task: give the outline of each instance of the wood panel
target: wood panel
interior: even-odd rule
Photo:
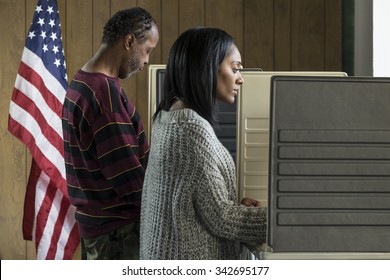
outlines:
[[[163,0],[161,7],[161,22],[159,26],[160,35],[161,57],[161,63],[166,64],[171,46],[179,35],[179,0]]]
[[[291,70],[291,6],[291,0],[275,0],[274,3],[274,61],[274,70],[279,71],[287,71]]]
[[[321,70],[325,69],[325,4],[324,0],[301,0],[292,2],[292,15],[291,19],[292,37],[291,51],[292,55],[292,70],[310,71]]]
[[[200,1],[202,0],[179,0],[179,32],[180,34],[186,30],[195,26],[205,26],[205,12],[204,3],[206,0]]]
[[[215,27],[223,29],[231,35],[234,38],[235,44],[242,54],[243,50],[243,0],[210,0],[205,2],[205,25],[209,27]]]
[[[90,59],[99,47],[104,25],[108,18],[119,10],[136,6],[141,6],[149,10],[158,23],[160,39],[156,49],[152,54],[149,62],[156,64],[166,63],[170,47],[179,34],[189,28],[196,26],[212,26],[224,29],[234,37],[246,67],[260,67],[266,70],[327,70],[340,71],[342,66],[341,40],[342,16],[342,0],[153,0],[57,0],[60,14],[68,77],[70,79],[80,67]],[[0,0],[0,31],[2,35],[0,42],[0,61],[3,66],[0,70],[0,154],[0,176],[2,180],[0,184],[0,259],[35,259],[34,243],[22,240],[22,224],[24,196],[31,163],[31,157],[25,146],[8,132],[7,127],[9,103],[26,36],[38,0]],[[123,88],[138,109],[143,119],[148,115],[147,98],[147,71],[145,70],[135,76],[122,81]],[[13,17],[15,10],[18,10],[18,21]],[[79,258],[79,250],[74,257]]]
[[[244,67],[259,67],[266,71],[270,71],[274,69],[273,64],[273,57],[274,53],[273,44],[274,44],[273,37],[273,0],[244,0],[244,13],[243,17],[244,21],[244,51],[243,55]]]
[[[0,176],[1,180],[0,187],[0,259],[24,259],[26,256],[26,242],[23,241],[21,229],[23,203],[24,199],[25,185],[27,181],[26,172],[26,158],[27,152],[25,147],[7,131],[8,120],[9,102],[11,97],[16,75],[24,45],[27,24],[24,20],[25,16],[25,3],[20,1],[13,0],[11,1],[2,1],[0,5],[0,16],[2,23],[0,26],[0,33],[3,37],[0,41],[0,59],[2,67],[0,77],[1,98],[0,103],[0,151],[1,155],[0,168]],[[20,24],[15,24],[14,11],[17,11],[21,18]],[[32,10],[27,15],[32,17]]]
[[[86,61],[90,59],[93,54],[93,49],[92,44],[93,40],[92,31],[92,14],[93,0],[87,0],[79,1],[77,0],[66,0],[66,17],[65,22],[66,30],[66,55],[67,71],[69,82],[78,69],[84,65]]]
[[[144,67],[143,71],[139,72],[137,75],[138,88],[137,89],[137,103],[135,104],[143,120],[147,120],[148,114],[148,84],[147,67]],[[157,23],[161,22],[161,0],[138,0],[137,5],[144,8],[149,11],[152,16],[156,21]],[[160,41],[154,50],[151,54],[149,58],[149,64],[159,64],[161,60],[161,52]],[[144,126],[145,132],[148,131],[148,123],[144,121]]]
[[[325,5],[325,70],[330,71],[336,71],[342,68],[342,59],[340,59],[342,56],[342,0],[326,0]]]
[[[111,14],[110,0],[94,0],[92,6],[93,4],[92,10],[93,8],[92,15],[93,17],[92,22],[93,50],[92,48],[94,54],[99,48],[102,40],[104,26],[108,19],[110,18]]]

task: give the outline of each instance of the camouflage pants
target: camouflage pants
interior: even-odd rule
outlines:
[[[86,238],[81,238],[81,258],[89,260],[139,260],[139,222],[126,225],[121,228],[94,238],[84,239]]]

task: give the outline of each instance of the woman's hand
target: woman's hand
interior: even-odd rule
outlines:
[[[258,201],[254,199],[250,198],[243,198],[241,202],[241,204],[242,204],[248,207],[261,207],[261,203]]]

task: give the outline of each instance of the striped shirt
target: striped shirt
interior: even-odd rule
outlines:
[[[109,232],[129,223],[139,221],[141,194],[149,149],[143,126],[138,113],[133,105],[127,98],[121,86],[118,78],[113,78],[100,73],[89,73],[79,70],[69,85],[64,103],[62,116],[67,184],[70,201],[77,208],[75,217],[78,222],[80,235],[85,238],[91,238]]]

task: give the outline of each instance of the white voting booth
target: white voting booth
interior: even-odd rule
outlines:
[[[373,192],[379,192],[381,187],[385,195],[389,195],[389,205],[387,209],[380,209],[379,219],[376,223],[360,225],[352,225],[347,222],[343,225],[334,225],[325,221],[330,217],[343,216],[337,223],[354,216],[341,207],[328,210],[334,212],[341,211],[332,216],[321,213],[311,216],[316,211],[316,207],[306,206],[301,209],[295,205],[291,212],[288,208],[289,201],[307,203],[306,197],[315,201],[317,191],[323,195],[319,200],[338,195],[332,192],[328,193],[319,187],[311,192],[302,190],[311,187],[309,183],[326,178],[321,176],[304,182],[305,187],[295,186],[295,191],[279,191],[285,186],[278,181],[287,182],[292,185],[308,175],[296,174],[290,174],[286,176],[278,176],[283,172],[277,168],[287,166],[291,162],[290,170],[294,170],[294,153],[303,151],[310,155],[319,149],[308,150],[304,147],[308,142],[296,142],[291,149],[285,148],[292,146],[277,142],[269,143],[270,139],[274,142],[280,132],[269,131],[278,127],[271,118],[277,108],[275,102],[270,99],[276,96],[271,92],[283,88],[284,92],[279,95],[288,96],[287,88],[295,85],[294,78],[317,77],[321,81],[327,77],[332,77],[340,79],[350,79],[344,72],[286,72],[276,71],[270,72],[253,69],[243,69],[242,74],[245,81],[234,105],[222,108],[218,116],[223,131],[218,131],[217,135],[235,159],[236,164],[238,192],[239,199],[246,197],[253,197],[268,206],[269,218],[267,243],[260,248],[248,248],[247,259],[390,259],[390,245],[378,250],[377,244],[372,247],[376,250],[370,251],[370,246],[362,246],[364,250],[354,245],[369,238],[375,238],[375,230],[380,228],[380,236],[384,239],[384,231],[388,229],[390,239],[390,206],[390,185],[376,188]],[[152,116],[163,93],[162,88],[164,76],[165,65],[150,65],[148,72],[149,94],[148,137],[150,137],[152,122]],[[338,234],[344,234],[350,232],[354,226],[364,234],[373,234],[351,243],[352,247],[345,247],[348,251],[341,251],[330,244],[328,252],[324,246],[316,248],[316,237],[305,236],[305,234],[316,234],[320,238],[321,233],[329,235],[329,240],[339,238]],[[341,197],[361,196],[356,200],[358,204],[363,197],[356,186],[347,187],[341,184],[345,189]],[[295,123],[293,110],[304,111],[298,103],[290,107],[283,102],[283,110],[289,111],[288,125]],[[282,77],[293,77],[286,88],[281,86],[282,81],[276,80]],[[280,150],[293,155],[290,159],[278,159]],[[297,90],[309,92],[311,84],[301,83]],[[305,216],[309,219],[324,219],[323,223],[305,222]],[[302,238],[308,238],[307,247],[304,241],[293,240],[302,233]],[[277,119],[286,122],[281,111]],[[304,162],[308,167],[313,159],[309,159]],[[270,149],[270,144],[277,147],[275,152]],[[296,242],[297,246],[290,246],[289,242]],[[361,177],[355,176],[354,182],[359,181]],[[318,153],[323,153],[330,150],[325,148]],[[360,87],[365,87],[365,83],[361,80]],[[319,97],[323,98],[327,94],[322,92]],[[330,89],[337,92],[337,86]],[[283,132],[292,131],[287,128]],[[357,212],[365,211],[357,208]],[[297,161],[297,166],[303,163]],[[358,236],[351,234],[352,238]],[[347,176],[342,180],[348,180]],[[360,182],[360,188],[364,188]],[[321,236],[326,240],[327,236]],[[306,117],[303,113],[301,118]],[[387,203],[386,199],[381,202]],[[321,87],[316,89],[321,91]],[[340,200],[340,196],[335,198]]]

